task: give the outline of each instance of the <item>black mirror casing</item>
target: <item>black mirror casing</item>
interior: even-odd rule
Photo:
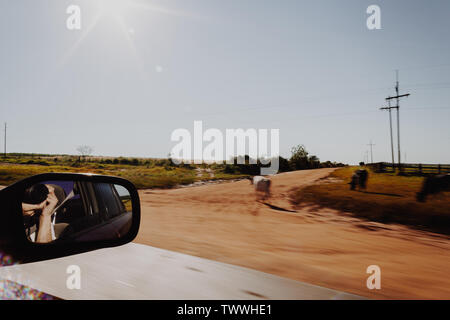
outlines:
[[[0,191],[0,254],[6,255],[10,256],[12,263],[23,263],[34,262],[62,257],[108,247],[119,246],[131,242],[137,236],[140,223],[140,202],[138,193],[134,185],[129,181],[125,179],[117,177],[87,174],[65,173],[46,173],[33,176],[20,181]],[[102,240],[85,242],[66,242],[34,243],[29,241],[24,229],[24,218],[22,212],[22,202],[24,189],[32,185],[45,181],[68,181],[66,180],[83,181],[97,183],[107,183],[120,185],[127,189],[130,195],[132,203],[132,222],[129,231],[122,237],[115,239]]]

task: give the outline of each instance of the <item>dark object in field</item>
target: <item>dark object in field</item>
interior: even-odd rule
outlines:
[[[417,201],[425,202],[427,195],[432,194],[436,194],[440,192],[446,191],[450,191],[450,174],[445,174],[441,175],[435,175],[427,177],[424,180],[421,191],[416,194]]]
[[[360,166],[364,166],[366,164],[364,162],[360,162],[359,164]]]
[[[356,170],[352,176],[350,184],[350,188],[351,190],[355,190],[356,186],[358,185],[360,189],[365,189],[367,184],[368,175],[368,171],[364,169],[358,169],[360,170]]]

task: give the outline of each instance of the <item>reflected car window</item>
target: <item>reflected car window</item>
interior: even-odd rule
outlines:
[[[106,221],[124,212],[125,211],[121,203],[117,199],[114,195],[112,185],[104,183],[99,183],[94,185],[96,195],[99,200],[99,204],[100,210],[103,213],[103,217]]]
[[[57,240],[66,241],[91,241],[121,238],[130,230],[132,218],[132,201],[128,190],[122,186],[105,183],[96,183],[80,181],[47,181],[28,187],[24,192],[22,207],[25,233],[30,242],[45,243]]]

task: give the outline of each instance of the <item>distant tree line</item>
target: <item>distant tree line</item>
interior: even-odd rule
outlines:
[[[298,170],[339,167],[347,166],[346,164],[328,161],[320,162],[320,160],[317,156],[309,154],[304,145],[299,145],[291,148],[291,157],[287,159],[283,157],[279,156],[279,172],[286,172]],[[243,157],[235,157],[233,160],[233,164],[226,164],[224,171],[231,174],[236,173],[254,175],[260,174],[261,168],[268,165],[263,165],[260,160],[254,160],[250,161],[250,157],[247,155]],[[238,164],[240,162],[244,164]]]
[[[175,164],[172,160],[170,155],[166,159],[118,157],[112,158],[113,157],[90,156],[93,148],[82,148],[79,150],[80,156],[68,155],[27,154],[23,153],[10,154],[10,158],[8,162],[25,164],[52,165],[65,165],[75,167],[81,167],[90,164],[91,166],[116,165],[144,166],[148,168],[155,167],[163,167],[167,170],[171,170],[178,168],[194,169],[199,166],[204,168],[208,168],[221,171],[228,174],[255,175],[259,175],[261,171],[261,167],[269,167],[270,165],[264,165],[260,160],[252,159],[247,155],[233,158],[233,164],[221,163],[194,165],[188,162],[179,164]],[[321,168],[341,167],[346,165],[345,164],[328,161],[322,163],[316,155],[310,155],[303,145],[299,145],[291,149],[291,156],[289,159],[279,156],[279,172],[285,172],[297,170]]]

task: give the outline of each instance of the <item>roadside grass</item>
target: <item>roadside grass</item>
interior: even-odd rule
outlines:
[[[327,178],[319,180],[317,184],[311,185],[292,193],[291,200],[296,206],[302,206],[308,204],[313,204],[323,207],[327,207],[350,213],[355,216],[369,220],[388,224],[393,223],[403,224],[416,228],[444,234],[450,234],[450,192],[444,192],[440,194],[429,196],[425,203],[417,202],[415,197],[417,192],[422,188],[423,177],[411,176],[398,176],[392,173],[376,173],[369,170],[367,189],[362,191],[351,191],[349,184],[352,175],[356,167],[346,167],[334,171]]]
[[[109,164],[93,162],[79,162],[69,163],[65,162],[61,164],[54,163],[53,160],[33,160],[34,163],[27,163],[31,160],[23,159],[16,159],[16,163],[11,161],[0,163],[0,185],[9,185],[20,180],[37,174],[55,172],[93,173],[98,174],[118,176],[131,181],[138,189],[155,188],[172,188],[178,185],[185,185],[193,183],[197,181],[218,180],[218,179],[225,180],[243,178],[247,175],[237,174],[230,174],[224,173],[221,167],[214,168],[214,178],[208,174],[196,175],[195,167],[172,166],[166,165],[162,166],[153,164],[147,165],[135,165]]]
[[[189,162],[187,163],[175,164],[171,158],[147,158],[125,157],[88,156],[61,154],[15,153],[9,153],[0,159],[0,185],[9,185],[24,178],[41,173],[52,172],[63,172],[90,173],[119,176],[129,180],[139,189],[152,188],[171,188],[181,185],[187,185],[197,182],[243,179],[260,173],[262,163],[251,163],[249,156],[235,157],[232,162],[194,164]],[[316,160],[308,163],[301,169],[343,166],[343,164],[328,161],[323,163]],[[281,165],[280,170],[283,172],[298,169],[296,164],[293,168],[287,159],[280,157]],[[245,160],[243,164],[239,162]]]

